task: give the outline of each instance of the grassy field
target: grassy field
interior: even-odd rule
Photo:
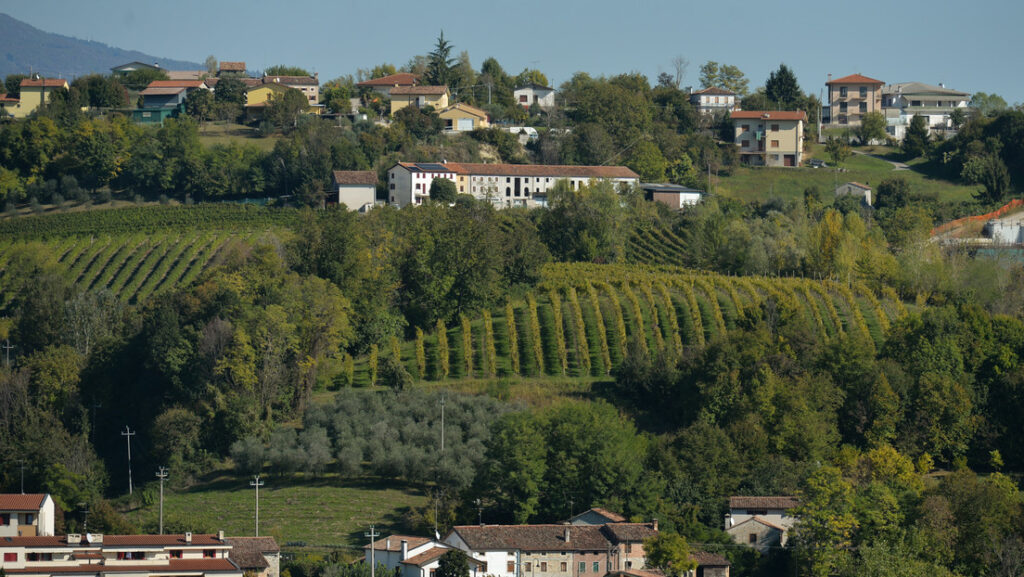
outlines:
[[[199,130],[199,139],[202,144],[208,147],[218,144],[239,143],[253,145],[263,151],[271,152],[280,136],[260,137],[254,128],[239,124],[219,122],[206,122]]]
[[[896,171],[890,162],[869,156],[857,154],[844,161],[841,166],[847,172],[837,172],[829,168],[763,168],[741,167],[735,170],[732,176],[720,178],[712,189],[717,193],[744,201],[761,201],[775,197],[788,199],[801,198],[806,187],[816,186],[822,193],[827,203],[834,197],[830,194],[837,185],[852,181],[874,186],[885,178],[900,176],[908,180],[916,193],[936,193],[940,202],[958,202],[970,200],[977,187],[960,185],[945,180],[933,178],[921,170],[920,164],[911,163],[910,170]],[[831,162],[821,145],[811,144],[804,158],[816,158]],[[873,154],[886,155],[884,147],[869,147],[862,150]]]
[[[379,481],[340,479],[333,475],[311,478],[300,476],[262,477],[265,484],[260,491],[260,535],[273,535],[280,544],[297,543],[313,546],[360,548],[365,541],[361,534],[372,524],[383,534],[401,530],[403,514],[411,507],[427,505],[428,498],[421,489]],[[223,530],[230,536],[252,535],[254,530],[254,490],[249,486],[250,478],[223,475],[181,492],[165,490],[165,524],[171,527],[185,525],[197,532],[212,532]],[[131,510],[126,516],[139,526],[156,525],[159,508],[158,499],[153,499],[151,504]]]

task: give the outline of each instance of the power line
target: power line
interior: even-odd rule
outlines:
[[[128,466],[128,473],[129,495],[131,495],[133,491],[131,463],[131,437],[135,435],[136,431],[131,431],[129,427],[126,425],[125,431],[121,432],[122,436],[126,437],[127,444]]]

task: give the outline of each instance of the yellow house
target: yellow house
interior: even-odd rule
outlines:
[[[25,79],[20,82],[20,99],[16,102],[6,97],[2,107],[4,112],[17,119],[27,117],[45,103],[49,101],[53,91],[62,88],[66,90],[69,86],[67,81],[63,79],[39,78],[35,79]]]
[[[263,112],[267,105],[276,98],[280,98],[288,91],[296,89],[280,84],[274,83],[267,83],[248,88],[246,95],[245,111],[248,119],[253,120],[258,119],[263,117]]]
[[[486,112],[478,108],[462,103],[457,103],[439,112],[439,116],[445,123],[444,129],[450,131],[471,131],[475,129],[489,127],[489,122]]]
[[[410,105],[420,108],[430,106],[437,110],[447,108],[449,103],[448,86],[400,86],[392,88],[390,92],[391,102],[391,115]]]

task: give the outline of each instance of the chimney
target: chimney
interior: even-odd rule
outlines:
[[[832,78],[832,73],[828,73],[828,82],[831,82]]]
[[[217,536],[218,540],[223,542],[225,539],[225,533],[223,530],[219,530],[217,534]]]
[[[659,529],[659,523],[657,518],[654,518],[652,521],[653,530],[656,531],[660,530]]]
[[[564,541],[568,544],[571,540],[570,529],[569,525],[564,528]]]
[[[74,544],[76,545],[81,543],[81,534],[77,533],[68,533],[66,540],[68,544]]]
[[[403,539],[400,544],[401,544],[401,555],[400,560],[405,561],[408,557],[408,541]]]
[[[185,543],[189,545],[191,545],[192,541],[192,533],[187,531],[184,535]]]
[[[390,550],[390,537],[387,537],[385,541],[385,550]]]

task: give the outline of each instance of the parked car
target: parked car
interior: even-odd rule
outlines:
[[[807,163],[808,166],[814,168],[824,168],[828,166],[825,162],[819,159],[810,159]]]

